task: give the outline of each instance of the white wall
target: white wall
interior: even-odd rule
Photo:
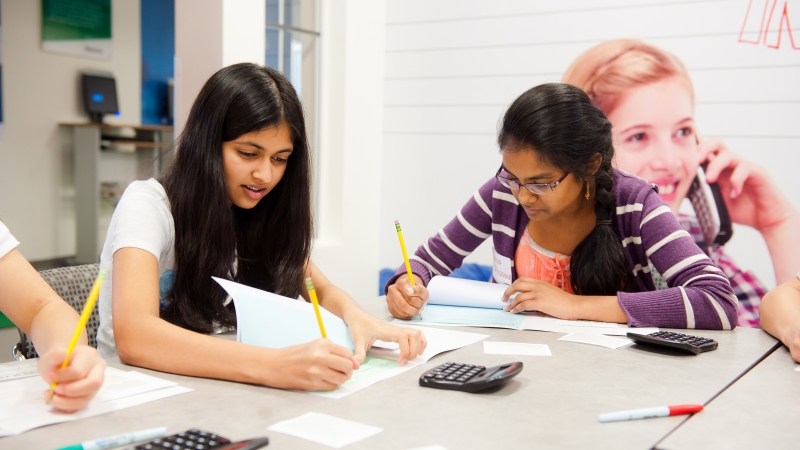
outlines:
[[[140,1],[136,0],[112,0],[112,23],[113,57],[109,60],[96,60],[41,51],[41,1],[5,0],[0,2],[2,18],[2,47],[4,134],[0,139],[0,218],[21,243],[19,249],[29,260],[41,260],[74,255],[75,249],[73,190],[71,186],[72,155],[61,150],[58,122],[85,122],[89,119],[82,110],[79,78],[84,69],[110,72],[116,77],[120,116],[106,118],[111,123],[139,124],[141,111]]]
[[[176,136],[181,132],[195,98],[209,77],[225,66],[241,62],[251,62],[264,65],[265,58],[266,34],[265,30],[266,16],[266,2],[262,0],[175,0],[175,70],[174,107]]]
[[[381,154],[383,126],[382,122],[384,65],[385,2],[381,0],[322,1],[321,19],[322,55],[321,119],[320,160],[315,162],[316,169],[320,171],[319,212],[316,223],[319,228],[318,237],[314,245],[313,260],[330,279],[357,299],[373,297],[377,294],[378,246],[381,227],[380,219]]]
[[[435,3],[422,0],[391,0],[387,6],[386,47],[385,125],[382,171],[380,267],[398,267],[402,261],[391,222],[400,219],[408,247],[413,249],[443,226],[482,183],[491,177],[501,162],[495,142],[496,126],[506,107],[520,94],[538,83],[560,81],[563,72],[580,53],[603,41],[621,38],[638,38],[676,54],[688,68],[696,89],[696,122],[703,137],[721,136],[733,151],[768,168],[774,178],[796,207],[800,207],[800,193],[794,181],[800,143],[797,121],[800,112],[800,50],[793,50],[787,34],[783,36],[781,49],[737,42],[749,1],[741,0],[687,2],[680,0],[669,1],[579,0],[556,2],[510,0],[442,0]],[[774,275],[766,247],[756,230],[736,226],[735,236],[725,249],[743,268],[750,269],[768,286],[774,286]],[[490,247],[482,247],[467,260],[490,265]],[[800,43],[800,31],[794,30],[795,42]],[[800,22],[800,7],[795,15]]]

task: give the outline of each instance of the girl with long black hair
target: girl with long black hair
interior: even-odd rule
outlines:
[[[582,90],[570,85],[557,83],[535,86],[515,100],[504,115],[498,139],[503,161],[495,176],[482,186],[451,222],[419,248],[410,263],[418,286],[411,286],[402,267],[387,284],[387,303],[394,317],[408,318],[417,313],[428,298],[425,286],[434,275],[448,275],[483,241],[491,236],[494,247],[494,282],[511,283],[505,292],[506,310],[515,313],[533,309],[560,318],[626,323],[632,326],[653,326],[679,328],[731,329],[737,325],[736,299],[727,278],[683,230],[654,187],[643,180],[611,167],[614,154],[610,122]],[[657,291],[657,281],[667,288]]]
[[[331,390],[348,379],[376,338],[401,344],[400,364],[422,352],[426,344],[422,333],[390,325],[362,310],[346,293],[332,284],[309,259],[312,237],[310,154],[301,104],[291,84],[278,71],[245,62],[221,69],[206,82],[194,103],[178,143],[174,163],[160,180],[136,181],[127,188],[113,215],[100,263],[112,270],[112,281],[104,285],[100,297],[99,349],[105,357],[118,353],[123,362],[168,372],[253,383],[283,388]],[[292,298],[309,296],[302,280],[312,276],[322,305],[349,325],[357,353],[324,339],[284,349],[266,349],[211,337],[207,334],[236,325],[234,306],[211,276],[228,279]]]

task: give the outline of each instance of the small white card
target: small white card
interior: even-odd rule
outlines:
[[[384,429],[316,412],[310,412],[295,418],[278,422],[269,427],[268,430],[286,434],[337,449],[380,433]]]
[[[800,366],[799,366],[794,369],[794,370],[800,372]]]
[[[489,342],[483,341],[484,354],[516,355],[531,356],[552,356],[549,346],[544,344],[519,343],[515,342]]]
[[[571,333],[561,337],[557,340],[565,341],[589,344],[615,349],[631,344],[632,340],[600,335],[581,333]]]

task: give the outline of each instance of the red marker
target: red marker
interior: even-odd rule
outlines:
[[[611,413],[599,414],[599,422],[608,422],[630,420],[681,415],[691,414],[699,412],[703,410],[703,405],[696,405],[690,404],[688,405],[683,405],[667,406],[647,408],[614,412]]]

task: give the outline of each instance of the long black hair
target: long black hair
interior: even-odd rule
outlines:
[[[572,290],[579,295],[616,295],[617,291],[633,289],[634,284],[630,265],[624,253],[620,240],[610,225],[616,207],[614,193],[612,160],[614,153],[612,141],[612,125],[600,109],[594,106],[585,92],[578,88],[567,84],[551,83],[537,86],[527,91],[515,100],[504,115],[497,141],[502,151],[535,151],[538,157],[547,164],[564,171],[569,170],[581,184],[588,182],[594,187],[594,207],[597,223],[592,231],[572,252],[570,263]],[[597,154],[601,157],[599,169],[591,174],[597,163]]]
[[[225,67],[210,77],[201,90],[191,109],[185,128],[178,140],[176,155],[170,168],[160,180],[168,196],[175,227],[174,283],[167,295],[168,304],[161,312],[161,318],[187,329],[207,333],[212,331],[214,324],[229,326],[236,324],[233,305],[223,306],[226,294],[210,277],[231,279],[244,284],[294,298],[301,293],[305,267],[310,254],[312,234],[310,156],[302,106],[290,82],[278,71],[254,64],[243,63]],[[290,130],[293,149],[282,179],[253,209],[245,210],[229,204],[222,154],[222,144],[250,132],[258,131],[285,123]]]

